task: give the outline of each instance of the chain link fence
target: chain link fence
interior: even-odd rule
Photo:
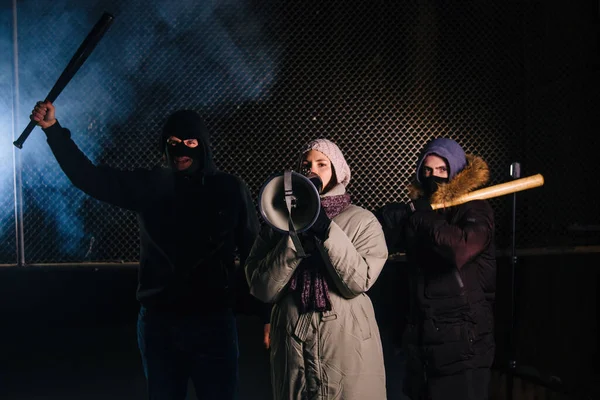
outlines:
[[[188,1],[55,1],[51,3],[26,0],[18,2],[19,115],[14,115],[21,130],[34,103],[45,96],[89,30],[104,11],[114,13],[116,21],[55,104],[59,121],[71,130],[75,141],[94,163],[129,169],[159,164],[158,135],[166,116],[180,107],[200,111],[210,128],[217,166],[246,180],[256,200],[261,185],[274,173],[294,167],[301,145],[314,138],[327,137],[338,143],[350,165],[353,177],[348,189],[355,203],[372,211],[388,202],[406,200],[406,187],[413,173],[418,154],[425,142],[438,135],[454,138],[469,152],[482,156],[490,165],[493,185],[509,180],[509,164],[522,161],[524,176],[548,173],[545,187],[519,193],[518,247],[571,245],[589,240],[564,235],[570,225],[598,223],[598,206],[589,200],[587,210],[563,207],[569,196],[559,185],[567,183],[551,172],[560,167],[564,177],[572,178],[577,165],[561,154],[563,146],[572,148],[570,156],[587,148],[572,136],[556,143],[555,119],[569,120],[560,110],[568,104],[557,102],[551,110],[530,84],[536,71],[524,48],[534,42],[532,30],[522,28],[532,12],[524,2],[366,2]],[[138,260],[138,230],[135,215],[97,201],[74,189],[60,170],[38,128],[22,148],[24,246],[26,263],[83,262],[134,262]],[[0,202],[3,228],[0,263],[15,263],[14,201],[10,179],[5,179]],[[505,249],[511,241],[511,195],[490,200],[496,212],[498,246]],[[12,174],[11,155],[2,158],[2,170]],[[561,89],[573,99],[577,89],[565,82]],[[3,23],[1,46],[11,46]],[[10,103],[2,104],[3,115],[10,116]],[[3,57],[3,71],[12,67]]]

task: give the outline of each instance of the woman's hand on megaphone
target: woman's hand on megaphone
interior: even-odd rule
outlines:
[[[265,348],[265,349],[269,350],[270,348],[270,327],[271,327],[270,323],[265,323],[263,329],[263,344]]]
[[[327,216],[325,210],[321,204],[319,213],[315,222],[307,231],[311,233],[316,237],[322,241],[326,241],[328,231],[331,223],[331,221]]]

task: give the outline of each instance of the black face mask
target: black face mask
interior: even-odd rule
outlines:
[[[162,132],[162,139],[169,167],[173,168],[177,173],[187,175],[193,174],[204,169],[208,150],[205,146],[207,145],[208,133],[203,120],[197,112],[183,109],[172,113],[168,118]],[[198,146],[193,148],[187,147],[182,143],[178,143],[174,146],[167,144],[166,141],[171,135],[182,140],[189,139],[198,139]],[[185,157],[183,156],[192,158],[192,164],[186,170],[178,171],[174,168],[173,160],[177,157]]]
[[[440,184],[449,183],[449,178],[443,178],[432,175],[428,177],[420,177],[421,184],[424,191],[426,197],[431,197],[437,190]]]
[[[182,142],[173,146],[165,144],[166,148],[167,160],[171,168],[174,168],[173,163],[176,157],[188,157],[192,159],[192,163],[189,168],[181,171],[175,170],[176,172],[188,175],[203,169],[204,165],[204,148],[202,142],[198,139],[199,145],[193,148],[188,147]]]

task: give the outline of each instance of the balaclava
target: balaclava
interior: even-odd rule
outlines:
[[[465,152],[457,142],[451,139],[445,138],[438,138],[429,142],[422,151],[417,163],[416,174],[417,180],[421,185],[426,196],[429,197],[437,190],[439,184],[447,183],[455,177],[458,173],[464,169],[467,164]],[[433,176],[425,177],[422,170],[422,165],[424,160],[427,156],[432,154],[443,158],[448,168],[448,178],[442,178]]]
[[[163,128],[161,144],[165,152],[169,167],[173,168],[173,162],[176,157],[190,157],[193,161],[190,167],[185,170],[176,172],[188,175],[193,174],[204,169],[208,162],[208,131],[202,118],[195,111],[189,110],[179,110],[170,115]],[[174,136],[182,140],[189,139],[198,139],[198,146],[193,148],[186,146],[183,142],[172,146],[167,144],[167,138]]]

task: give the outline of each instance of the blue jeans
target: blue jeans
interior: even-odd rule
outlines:
[[[141,306],[138,317],[137,330],[138,341],[148,388],[149,400],[183,400],[186,396],[188,380],[192,380],[198,399],[236,400],[238,390],[238,344],[236,323],[234,314],[229,310],[213,314],[174,315],[163,312],[154,312]]]

